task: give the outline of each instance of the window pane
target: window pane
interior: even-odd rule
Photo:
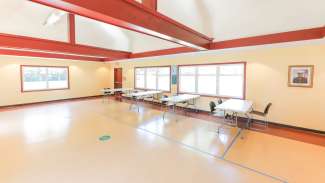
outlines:
[[[142,74],[144,75],[145,69],[144,68],[136,68],[135,73],[137,74],[135,75]]]
[[[48,68],[48,85],[49,89],[66,88],[68,88],[68,70],[65,68]]]
[[[170,91],[168,90],[170,90],[170,77],[168,76],[158,76],[158,90]]]
[[[147,68],[146,79],[146,89],[156,89],[157,73],[157,69],[155,68]]]
[[[68,68],[58,67],[33,67],[23,66],[22,70],[23,78],[23,90],[25,91],[38,90],[55,89],[59,89],[68,88],[68,84],[69,80],[68,75]]]
[[[136,88],[140,88],[152,90],[161,90],[170,91],[170,68],[168,67],[148,67],[146,68],[136,68],[135,71],[135,80]],[[157,82],[158,79],[158,84]]]
[[[205,94],[216,95],[216,78],[218,77],[214,76],[198,76],[198,93]]]
[[[212,65],[208,66],[199,66],[198,69],[198,74],[201,75],[216,75],[216,66]]]
[[[180,92],[185,92],[194,93],[195,91],[195,76],[180,76],[179,87]]]
[[[170,75],[170,68],[168,67],[160,67],[162,68],[158,68],[158,75]]]
[[[136,83],[135,81],[136,85],[135,87],[138,88],[145,88],[145,80],[144,75],[136,75]]]
[[[28,90],[39,90],[46,89],[47,87],[47,73],[46,68],[42,67],[24,67],[23,70],[23,88],[25,91]]]
[[[244,65],[242,64],[230,64],[226,65],[222,65],[218,68],[220,68],[220,74],[223,75],[243,75],[244,71]]]
[[[219,95],[224,96],[236,97],[240,98],[243,97],[243,76],[220,76],[219,81]]]
[[[184,67],[183,65],[183,67],[179,67],[180,76],[181,75],[194,75],[195,73],[195,67],[191,66],[190,67],[188,66]]]

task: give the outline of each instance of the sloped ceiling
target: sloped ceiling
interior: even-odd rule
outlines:
[[[204,34],[218,41],[283,32],[325,26],[325,0],[271,0],[267,1],[255,0],[158,0],[158,11],[163,14]],[[5,33],[68,42],[68,26],[67,15],[65,15],[55,24],[51,26],[44,26],[44,23],[47,18],[55,9],[25,0],[0,0],[0,33]],[[76,43],[99,47],[136,53],[164,49],[179,47],[180,45],[156,38],[116,27],[92,20],[84,17],[76,16]],[[142,0],[136,0],[138,3]]]
[[[68,41],[68,28],[67,15],[63,16],[55,25],[51,26],[44,26],[44,23],[47,18],[55,9],[44,6],[25,0],[0,0],[0,33],[4,33],[18,35],[47,39],[53,40],[64,41]]]
[[[325,26],[325,0],[237,0],[158,0],[158,11],[163,14],[172,18],[202,33],[214,38],[218,41],[234,39],[245,37],[255,36],[304,29]]]
[[[100,22],[90,19],[79,16],[76,16],[76,40],[78,44],[82,44],[112,49],[132,52],[134,53],[164,49],[179,47],[179,45],[174,43],[163,40],[153,37],[135,32],[124,29],[111,25]]]

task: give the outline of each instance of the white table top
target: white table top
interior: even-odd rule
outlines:
[[[221,104],[216,106],[216,109],[230,111],[244,114],[249,113],[252,109],[253,102],[247,100],[233,99],[229,99]]]
[[[184,94],[180,94],[182,95],[172,96],[171,96],[167,98],[162,98],[161,101],[176,103],[179,103],[194,99],[201,97],[199,96],[201,95],[196,95]]]
[[[164,93],[162,91],[144,91],[142,92],[132,93],[129,95],[135,97],[148,96],[157,94]]]
[[[105,92],[121,92],[134,90],[131,88],[113,88],[111,89],[103,89],[100,91]]]

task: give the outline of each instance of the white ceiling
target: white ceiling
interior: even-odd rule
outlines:
[[[94,46],[110,49],[120,50],[125,51],[129,51],[134,53],[164,49],[179,47],[179,45],[174,43],[146,35],[124,29],[111,25],[100,22],[87,18],[79,16],[76,16],[76,42],[80,44],[84,44]]]
[[[68,28],[67,18],[66,14],[59,22],[52,26],[45,26],[43,25],[48,16],[54,11],[54,9],[44,6],[25,0],[0,0],[0,33],[5,33],[10,34],[27,36],[39,38],[55,40],[62,41],[67,41],[68,37]]]
[[[176,0],[158,0],[158,11],[163,14],[172,18],[202,33],[214,38],[217,41],[233,39],[244,37],[262,35],[309,28],[325,26],[325,0]]]
[[[217,41],[288,31],[324,26],[325,24],[325,0],[236,0],[158,0],[158,11],[202,33],[214,38]],[[68,29],[67,16],[62,17],[60,21],[51,26],[43,26],[44,22],[54,9],[25,0],[0,0],[0,33],[6,33],[48,39],[62,41],[67,41],[68,37]],[[148,51],[178,47],[180,45],[156,38],[102,23],[82,17],[76,16],[76,39],[77,43],[117,50],[129,51],[134,53]]]

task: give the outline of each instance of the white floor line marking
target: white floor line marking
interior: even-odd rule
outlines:
[[[157,136],[166,140],[174,143],[185,147],[189,149],[194,151],[199,152],[206,155],[211,156],[218,159],[226,162],[244,169],[254,172],[258,174],[272,179],[283,183],[289,183],[283,179],[279,178],[252,168],[247,167],[243,165],[239,164],[223,158],[224,157],[217,156],[213,154],[203,151],[202,150],[197,148],[183,143],[168,137],[150,131],[146,129],[141,128],[127,123],[121,122],[116,122],[116,119],[112,122],[125,125],[135,129],[140,130],[144,132],[149,133],[153,135]],[[110,117],[105,116],[105,117],[109,118]]]
[[[237,133],[235,137],[233,138],[231,142],[226,149],[221,157],[223,159],[224,159],[228,152],[232,147],[233,145],[236,141],[242,132],[243,129],[240,129]]]

